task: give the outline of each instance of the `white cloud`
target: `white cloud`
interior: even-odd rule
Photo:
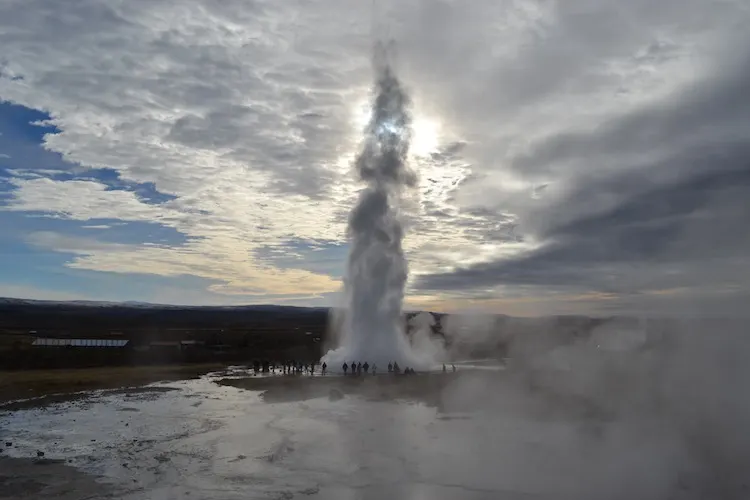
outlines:
[[[345,218],[357,188],[347,163],[357,148],[356,114],[368,93],[371,27],[398,40],[398,68],[415,100],[415,118],[422,131],[414,161],[421,176],[418,192],[405,203],[410,228],[406,243],[411,270],[418,276],[539,249],[548,213],[561,217],[581,208],[559,203],[593,173],[601,177],[634,168],[631,160],[593,166],[576,160],[547,162],[542,170],[518,170],[518,160],[563,132],[591,133],[639,109],[656,106],[717,69],[716,59],[741,38],[750,14],[744,2],[575,0],[570,2],[421,0],[379,3],[373,22],[370,0],[316,2],[165,0],[114,2],[87,0],[73,4],[36,0],[10,0],[0,4],[0,37],[7,78],[0,77],[0,99],[49,111],[61,133],[47,138],[45,146],[82,167],[115,168],[126,181],[147,182],[176,198],[155,206],[129,191],[109,190],[94,180],[56,181],[21,172],[13,181],[17,188],[6,209],[18,211],[43,211],[81,221],[100,218],[158,222],[184,233],[188,243],[172,247],[100,244],[92,240],[70,241],[48,235],[31,237],[42,247],[75,252],[74,267],[117,272],[145,272],[171,276],[189,274],[218,281],[212,290],[225,294],[327,293],[339,286],[333,279],[305,271],[275,269],[253,258],[254,250],[294,238],[339,241],[344,238]],[[642,151],[651,159],[657,151]]]

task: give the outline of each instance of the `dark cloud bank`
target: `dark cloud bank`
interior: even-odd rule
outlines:
[[[533,208],[521,219],[520,232],[532,233],[543,245],[539,249],[508,258],[420,278],[416,287],[425,290],[464,290],[472,288],[511,285],[601,292],[626,296],[679,289],[679,294],[661,293],[661,297],[703,296],[706,312],[735,313],[744,309],[741,305],[747,297],[750,213],[750,106],[745,104],[747,90],[750,86],[750,53],[717,65],[712,75],[687,86],[660,104],[639,109],[589,133],[564,133],[548,138],[512,160],[511,168],[527,178],[543,178],[546,173],[565,168],[570,180],[560,196],[537,210]],[[732,297],[717,296],[731,289]],[[712,304],[709,296],[718,297]]]

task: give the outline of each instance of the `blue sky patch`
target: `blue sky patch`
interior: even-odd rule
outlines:
[[[302,269],[316,273],[329,275],[334,278],[342,278],[348,251],[348,245],[335,241],[321,240],[291,239],[276,245],[261,247],[255,251],[255,258],[261,262],[283,269]]]
[[[61,132],[54,125],[39,125],[38,122],[43,122],[51,119],[50,115],[44,112],[0,101],[0,168],[57,170],[70,168],[70,164],[64,162],[60,154],[46,150],[43,146],[43,142],[45,134],[55,134]]]
[[[2,233],[0,240],[0,284],[28,287],[96,297],[109,300],[159,300],[158,290],[165,288],[205,290],[214,281],[188,276],[168,278],[151,275],[122,274],[74,269],[66,265],[76,258],[75,254],[35,246],[28,241],[34,233],[49,232],[72,238],[88,239],[103,243],[138,245],[146,244],[173,247],[184,245],[187,241],[187,236],[173,228],[154,222],[126,221],[109,219],[71,220],[40,212],[2,211],[2,206],[10,201],[16,188],[12,181],[19,178],[42,177],[57,181],[89,180],[104,184],[107,190],[121,190],[133,192],[145,203],[157,204],[172,200],[174,196],[159,192],[153,183],[140,183],[124,180],[116,170],[105,168],[88,169],[64,161],[60,154],[48,151],[44,147],[44,135],[61,133],[55,126],[45,123],[52,118],[48,113],[5,102],[0,102],[0,226]],[[117,280],[116,291],[112,286],[112,278]]]

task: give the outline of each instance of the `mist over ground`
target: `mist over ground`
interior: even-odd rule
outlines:
[[[750,399],[743,387],[750,374],[747,323],[740,320],[643,320],[615,318],[588,325],[592,328],[575,327],[575,318],[516,319],[469,316],[449,316],[443,330],[459,351],[474,343],[499,345],[506,356],[505,371],[477,371],[466,374],[443,391],[444,411],[476,411],[492,415],[492,426],[466,434],[466,467],[490,476],[504,470],[522,483],[546,484],[561,493],[555,498],[737,498],[750,497]],[[541,469],[536,448],[550,438],[567,451],[565,456],[547,456]],[[527,444],[519,447],[504,446],[504,435],[510,432]],[[534,431],[512,426],[521,422],[532,425]]]

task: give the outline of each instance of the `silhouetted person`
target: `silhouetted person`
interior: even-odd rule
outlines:
[[[447,372],[447,369],[445,364],[443,364],[442,367],[442,372],[445,373]]]
[[[357,373],[359,376],[362,372],[362,364],[360,361],[357,365]]]
[[[393,371],[393,367],[392,363],[389,362],[387,366],[387,369],[388,373],[392,373]]]
[[[323,362],[321,367],[322,371],[322,374],[325,375],[327,370],[327,363]]]
[[[363,369],[365,374],[367,374],[369,372],[369,368],[370,366],[368,362],[365,362],[362,366]]]
[[[397,362],[394,362],[393,369],[394,373],[398,373],[397,374],[401,373],[401,370]]]
[[[344,374],[345,375],[346,375],[348,370],[348,366],[346,362],[344,362],[342,366],[342,367]]]
[[[315,370],[315,363],[311,363],[310,366],[310,374],[313,375]]]

